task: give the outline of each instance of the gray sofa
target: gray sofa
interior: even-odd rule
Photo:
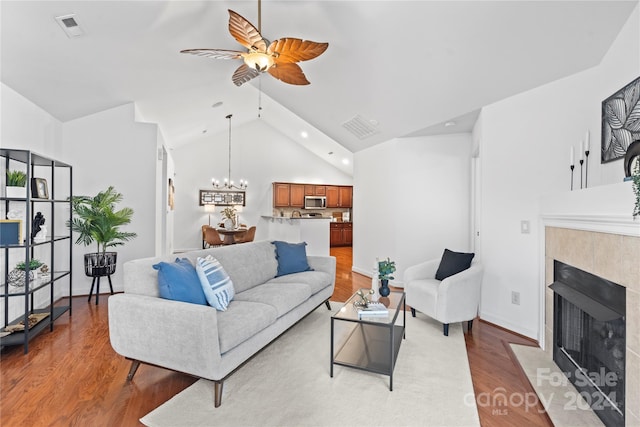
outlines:
[[[313,270],[276,277],[278,263],[274,244],[266,241],[255,242],[183,253],[177,255],[133,260],[124,264],[124,293],[112,295],[109,299],[109,328],[111,344],[117,353],[133,361],[127,379],[131,380],[141,362],[215,381],[215,407],[221,404],[223,382],[233,371],[298,321],[324,302],[330,310],[329,299],[334,291],[336,264],[335,257],[308,256],[307,260]],[[157,272],[151,266],[161,261],[172,262],[178,257],[189,258],[193,263],[198,256],[203,257],[209,254],[218,259],[232,280],[236,294],[226,311],[218,311],[213,307],[159,298]]]

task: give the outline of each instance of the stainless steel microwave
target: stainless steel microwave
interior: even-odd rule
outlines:
[[[305,196],[305,200],[304,209],[325,209],[326,207],[326,197],[324,196]]]

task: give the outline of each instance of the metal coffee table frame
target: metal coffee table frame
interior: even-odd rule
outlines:
[[[352,302],[359,300],[359,296],[354,293],[345,303],[331,318],[331,353],[330,376],[333,377],[334,365],[340,365],[389,376],[389,390],[393,391],[393,372],[402,340],[405,338],[406,312],[405,292],[392,292],[389,296],[381,299],[389,309],[389,316],[381,317],[372,317],[360,319]],[[342,343],[336,346],[335,339],[335,332],[336,322],[349,322],[354,324]],[[397,324],[400,312],[402,313],[402,324]],[[369,290],[364,288],[365,294]]]

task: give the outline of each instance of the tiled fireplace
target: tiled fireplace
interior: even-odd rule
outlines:
[[[562,213],[542,214],[545,225],[544,245],[545,267],[545,351],[549,358],[553,358],[554,292],[548,286],[554,282],[554,261],[558,261],[618,284],[626,288],[626,297],[625,396],[625,425],[630,426],[640,426],[640,219],[633,221],[630,214],[632,206],[631,202],[626,207],[630,213],[626,215],[593,213],[583,210],[579,213],[569,214],[566,207],[547,207],[548,212],[555,210]],[[602,206],[602,201],[596,201],[595,206]]]

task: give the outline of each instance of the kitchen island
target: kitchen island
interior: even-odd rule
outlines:
[[[329,252],[330,240],[329,236],[330,230],[329,224],[331,220],[329,217],[303,217],[297,218],[273,216],[261,216],[259,227],[264,227],[268,232],[268,240],[278,240],[296,243],[305,241],[307,244],[306,249],[307,255],[329,256]]]

